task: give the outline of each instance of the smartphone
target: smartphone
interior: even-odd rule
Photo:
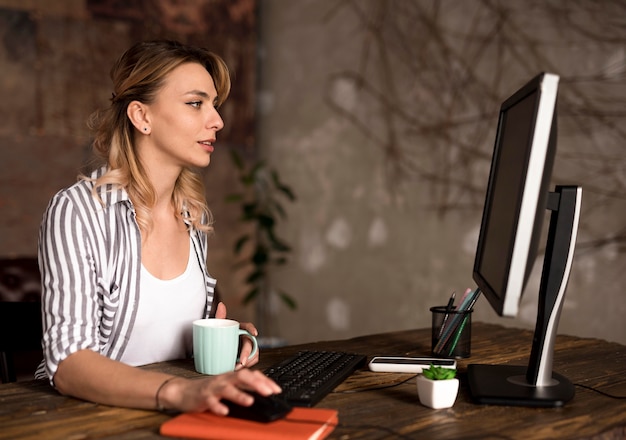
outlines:
[[[369,363],[369,370],[377,372],[417,373],[421,373],[423,369],[428,369],[432,363],[432,365],[452,369],[456,368],[456,360],[452,359],[428,357],[403,357],[375,356]]]

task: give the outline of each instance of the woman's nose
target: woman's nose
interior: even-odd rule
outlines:
[[[217,131],[221,130],[224,126],[224,123],[217,109],[213,109],[213,110],[208,120],[208,122],[209,128],[213,128]]]

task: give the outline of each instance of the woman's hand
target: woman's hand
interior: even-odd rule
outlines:
[[[246,407],[253,403],[253,397],[244,391],[254,391],[265,396],[282,392],[280,387],[261,372],[245,368],[237,371],[200,379],[175,378],[166,383],[159,392],[159,400],[165,408],[186,412],[195,412],[210,411],[219,415],[224,415],[228,414],[228,409],[220,400],[225,399]]]
[[[255,365],[259,360],[259,350],[253,357],[249,359],[251,353],[253,348],[253,345],[249,338],[243,337],[242,348],[241,348],[239,361],[236,364],[235,370],[237,371],[243,368]],[[216,309],[215,318],[227,319],[227,309],[223,302],[220,302]],[[252,323],[240,323],[240,328],[246,330],[255,337],[258,336],[258,331]]]

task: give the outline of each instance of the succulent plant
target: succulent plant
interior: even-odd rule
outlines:
[[[435,366],[435,365],[431,364],[428,369],[423,370],[422,373],[426,378],[433,380],[447,380],[452,379],[456,377],[456,369]]]

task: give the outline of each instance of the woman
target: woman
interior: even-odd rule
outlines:
[[[191,355],[191,321],[210,315],[216,282],[206,269],[207,235],[212,230],[201,179],[191,170],[208,166],[218,132],[224,127],[217,110],[230,92],[229,72],[222,59],[208,51],[167,40],[138,43],[122,55],[111,71],[114,88],[109,108],[93,116],[94,149],[106,164],[53,197],[42,221],[39,244],[39,263],[42,276],[44,324],[44,360],[36,375],[50,380],[59,392],[94,402],[118,406],[227,413],[227,407],[219,399],[227,399],[244,406],[254,401],[245,389],[265,395],[280,392],[280,388],[262,373],[243,368],[252,346],[244,342],[237,371],[194,381],[162,373],[145,371],[135,366]],[[220,302],[214,316],[226,317],[226,309]],[[252,324],[241,324],[254,335],[258,333]],[[259,361],[255,356],[247,366]]]

